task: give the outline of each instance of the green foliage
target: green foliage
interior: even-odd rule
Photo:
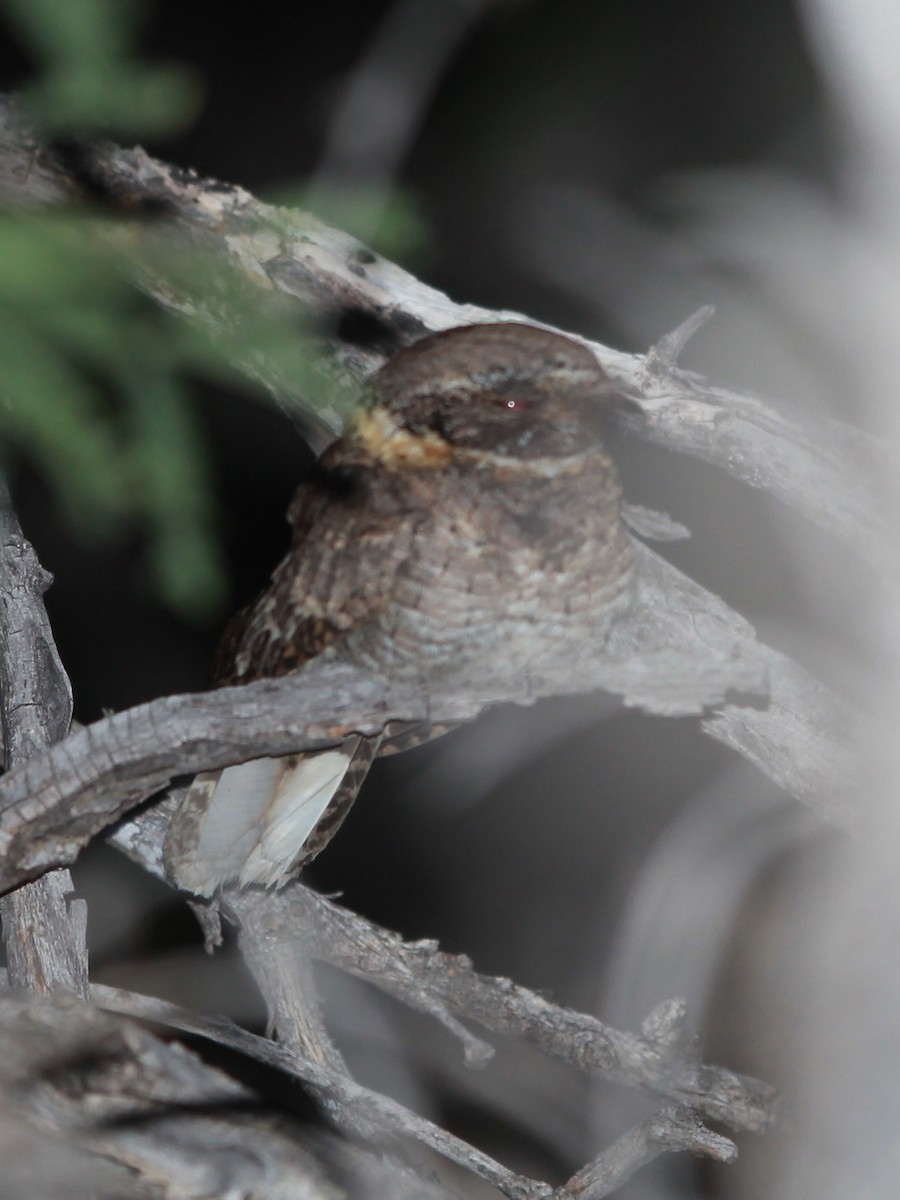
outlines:
[[[130,46],[145,7],[137,0],[2,0],[2,7],[37,66],[37,77],[22,95],[29,114],[45,134],[76,133],[83,136],[100,133],[122,137],[152,136],[171,132],[193,119],[200,101],[200,86],[195,74],[178,65],[149,66],[130,56]]]
[[[181,327],[142,297],[104,238],[99,224],[77,211],[0,218],[0,448],[28,455],[54,485],[68,514],[84,536],[104,536],[130,520],[147,533],[149,563],[161,597],[187,617],[201,617],[223,598],[224,585],[215,536],[203,442],[196,427],[184,372],[196,358]],[[45,135],[148,137],[181,127],[197,111],[200,90],[195,76],[182,68],[146,65],[132,55],[131,45],[145,7],[137,0],[2,0],[2,8],[32,59],[36,75],[21,97],[29,117]]]
[[[106,534],[126,519],[136,520],[148,531],[150,558],[162,596],[187,616],[200,616],[222,596],[222,579],[214,540],[203,443],[194,422],[184,373],[202,357],[193,344],[196,339],[178,320],[156,310],[133,286],[120,259],[100,238],[97,223],[67,215],[0,219],[0,361],[0,442],[31,457],[47,474],[83,534]]]
[[[296,318],[260,302],[260,295],[225,268],[176,243],[162,220],[144,222],[123,237],[123,223],[73,206],[42,213],[0,216],[0,460],[5,465],[23,454],[47,477],[76,528],[85,536],[106,536],[128,525],[147,537],[147,560],[160,596],[185,616],[202,619],[224,596],[204,442],[195,420],[188,380],[195,377],[247,386],[247,370],[284,400],[315,395],[317,427],[339,432],[348,407],[348,390],[326,374],[300,338]],[[182,124],[197,107],[198,87],[188,71],[141,64],[130,47],[144,7],[139,0],[0,0],[0,6],[32,57],[36,76],[22,95],[25,110],[44,135],[133,137],[158,134]],[[424,241],[423,224],[409,199],[391,190],[326,191],[320,187],[293,197],[328,221],[344,226],[390,255],[413,252]],[[165,313],[138,289],[141,280],[165,281],[212,319],[194,324]],[[217,339],[203,329],[221,329]]]
[[[421,264],[427,255],[429,244],[429,226],[415,196],[401,188],[364,184],[334,186],[323,182],[306,186],[301,185],[281,189],[265,198],[273,204],[304,209],[328,224],[347,231],[388,258]]]

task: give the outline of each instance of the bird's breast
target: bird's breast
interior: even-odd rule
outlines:
[[[614,618],[629,602],[633,569],[633,544],[619,517],[619,495],[616,481],[594,476],[529,491],[519,489],[454,488],[450,494],[438,495],[417,532],[411,553],[398,576],[389,605],[343,641],[339,656],[399,679],[424,679],[436,675],[456,674],[470,678],[500,678],[557,661],[586,642],[604,638]]]

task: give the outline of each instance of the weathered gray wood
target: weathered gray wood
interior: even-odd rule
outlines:
[[[781,1104],[773,1088],[759,1081],[700,1061],[696,1044],[687,1031],[685,1005],[676,999],[662,1004],[644,1021],[641,1035],[623,1033],[586,1014],[559,1007],[546,998],[506,979],[479,975],[465,956],[443,953],[433,941],[404,942],[397,934],[383,929],[296,882],[278,893],[230,890],[222,900],[231,919],[248,926],[248,936],[258,940],[260,956],[288,957],[292,948],[360,978],[393,995],[404,1004],[435,1018],[461,1041],[468,1066],[485,1067],[494,1051],[461,1023],[465,1019],[492,1032],[521,1039],[585,1073],[645,1090],[691,1108],[736,1130],[765,1131],[775,1122]],[[165,836],[165,816],[155,807],[115,831],[110,839],[138,862],[162,877],[164,868],[154,852],[145,860],[144,847]],[[111,992],[95,988],[92,994],[103,1005],[113,996],[112,1010],[125,1012]],[[262,972],[256,977],[270,1005],[273,986]],[[214,1021],[207,1036],[218,1037],[219,1021]],[[298,1043],[292,1047],[307,1059]]]
[[[690,1108],[663,1108],[624,1134],[555,1192],[552,1200],[601,1200],[617,1191],[638,1169],[663,1153],[675,1151],[689,1151],[731,1164],[737,1157],[737,1149],[731,1141],[706,1129]]]
[[[201,697],[174,697],[101,722],[48,751],[66,703],[42,652],[52,646],[33,574],[24,626],[6,615],[9,646],[23,632],[31,654],[0,670],[3,727],[11,773],[0,784],[0,886],[9,887],[77,854],[90,837],[181,772],[225,765],[251,756],[333,744],[350,728],[373,732],[387,718],[468,719],[489,703],[604,687],[652,713],[704,713],[704,731],[748,758],[789,791],[833,817],[846,818],[846,783],[855,773],[850,745],[857,719],[852,710],[789,660],[758,643],[746,622],[649,551],[641,549],[640,589],[633,619],[620,625],[602,651],[541,678],[506,680],[479,696],[414,692],[321,663],[302,676]],[[676,1003],[654,1013],[642,1038],[631,1038],[554,1006],[504,980],[488,980],[431,946],[408,947],[323,901],[305,899],[314,952],[434,1015],[462,1038],[471,1062],[486,1058],[488,1047],[460,1026],[460,1018],[530,1040],[578,1067],[653,1089],[741,1128],[763,1128],[774,1114],[774,1097],[763,1086],[699,1064],[683,1034],[683,1012]],[[212,253],[250,306],[275,299],[312,313],[354,310],[376,318],[397,342],[455,324],[514,316],[458,305],[306,215],[268,209],[240,189],[211,184],[135,152],[105,146],[96,152],[95,170],[124,201],[163,200],[186,247]],[[874,443],[837,424],[810,430],[763,403],[677,371],[678,352],[689,330],[680,330],[642,357],[593,346],[600,359],[636,402],[631,425],[640,436],[721,466],[743,482],[769,491],[884,569],[883,531],[866,482],[879,463]],[[296,978],[276,964],[270,971],[259,961],[257,976],[289,1044],[218,1039],[302,1077],[361,1128],[409,1132],[514,1196],[547,1196],[548,1186],[516,1175],[348,1080],[309,1001],[308,969]],[[229,1139],[249,1136],[268,1148],[269,1127],[191,1119],[173,1111],[158,1142],[135,1130],[94,1147],[165,1181],[173,1196],[182,1194],[200,1157],[203,1187],[214,1193],[223,1178],[259,1195],[260,1173],[227,1159]],[[31,987],[73,986],[84,994],[83,910],[67,907],[67,883],[61,877],[4,901],[12,973]],[[597,1200],[657,1151],[690,1147],[727,1157],[730,1148],[679,1111],[663,1113],[624,1135],[555,1194]],[[70,187],[65,167],[11,123],[6,108],[0,115],[0,196],[26,205],[60,198]],[[141,1100],[164,1105],[195,1102],[210,1080],[194,1078],[195,1092],[166,1091],[159,1080],[179,1079],[183,1065],[141,1031],[121,1027]],[[268,922],[279,954],[288,946],[301,888],[281,896],[233,896],[233,910],[257,937]],[[350,393],[331,392],[327,401],[303,412],[319,446],[341,430]],[[159,869],[163,808],[131,824],[131,852],[153,869]],[[193,297],[148,257],[141,280],[163,303],[198,316]],[[246,364],[280,400],[304,403],[308,392],[259,357]],[[290,1153],[275,1149],[265,1163],[291,1195],[307,1195]],[[380,364],[380,351],[345,344],[334,347],[342,363],[359,377]],[[678,533],[676,525],[636,511],[633,528],[646,535]],[[237,317],[209,302],[200,307],[211,329],[223,333]],[[15,593],[5,552],[0,592]]]
[[[521,314],[461,305],[307,213],[265,206],[241,188],[204,179],[149,157],[145,152],[104,145],[94,151],[91,167],[100,181],[132,211],[148,200],[164,206],[185,245],[206,254],[229,274],[232,303],[242,296],[252,312],[276,299],[315,315],[348,311],[369,316],[400,344],[431,331],[484,320],[524,319]],[[676,357],[693,327],[690,320],[645,355],[630,355],[588,342],[608,372],[621,380],[640,412],[628,424],[638,436],[714,464],[755,488],[762,488],[837,537],[882,571],[892,561],[886,552],[882,517],[869,485],[881,470],[882,455],[876,442],[837,422],[807,426],[760,400],[718,387],[675,368]],[[0,107],[0,196],[10,203],[32,206],[70,195],[77,185],[60,162],[24,131],[7,104]],[[285,376],[258,354],[244,366],[301,417],[319,448],[342,431],[353,393],[323,386],[311,403],[308,382]],[[214,297],[188,295],[183,281],[156,275],[149,269],[144,281],[162,302],[208,322],[213,331],[226,334],[240,318],[236,309],[218,313]],[[343,342],[334,347],[345,368],[361,378],[383,362],[383,352]]]
[[[512,1199],[549,1195],[552,1189],[547,1185],[512,1172],[483,1153],[389,1098],[357,1084],[345,1074],[302,1056],[294,1049],[252,1034],[223,1018],[207,1018],[157,999],[99,986],[95,991],[97,1002],[109,1011],[153,1021],[189,1033],[194,1033],[241,1052],[250,1058],[282,1070],[313,1086],[317,1092],[329,1096],[330,1114],[343,1123],[373,1133],[409,1136],[476,1174]]]
[[[72,702],[71,688],[58,656],[43,603],[43,595],[53,579],[40,565],[32,548],[23,536],[12,509],[5,481],[0,479],[0,643],[0,712],[7,767],[15,766],[66,735],[71,720]]]
[[[194,1033],[296,1075],[330,1093],[333,1103],[350,1104],[376,1127],[391,1133],[403,1132],[471,1171],[513,1200],[544,1197],[554,1200],[572,1200],[590,1185],[590,1196],[607,1195],[642,1165],[665,1151],[688,1150],[728,1162],[733,1161],[737,1152],[732,1142],[706,1129],[693,1110],[685,1106],[665,1108],[621,1138],[556,1191],[544,1183],[518,1175],[387,1098],[363,1088],[298,1055],[296,1051],[250,1034],[225,1019],[200,1016],[163,1001],[103,986],[94,988],[95,1000],[108,1011],[140,1017],[186,1032]]]
[[[83,1151],[129,1168],[147,1187],[106,1193],[111,1196],[160,1196],[178,1200],[196,1200],[201,1196],[239,1196],[261,1200],[342,1200],[356,1182],[377,1188],[372,1194],[437,1197],[445,1194],[380,1161],[380,1155],[350,1148],[326,1131],[266,1110],[252,1091],[175,1042],[161,1040],[134,1020],[121,1020],[67,997],[22,999],[0,994],[0,1088],[16,1095],[18,1110],[30,1125],[37,1123],[63,1153],[76,1143]],[[157,1021],[151,1000],[132,1008],[131,1016]],[[91,1164],[70,1154],[68,1160],[77,1183]],[[57,1193],[65,1199],[85,1194],[75,1188]],[[5,1159],[0,1172],[0,1191],[6,1197]],[[99,1180],[110,1177],[100,1169]]]
[[[568,1010],[510,980],[477,974],[468,958],[441,952],[434,941],[408,943],[297,883],[276,893],[230,891],[223,902],[265,945],[282,950],[301,941],[305,952],[392,993],[406,1005],[432,1015],[462,1037],[472,1065],[485,1065],[484,1043],[460,1032],[459,1019],[475,1022],[491,1032],[517,1037],[589,1074],[638,1087],[694,1109],[735,1129],[762,1131],[774,1122],[778,1101],[772,1087],[721,1068],[700,1064],[696,1047],[686,1035],[684,1004],[669,1001],[649,1016],[641,1036],[619,1032],[588,1015]]]
[[[258,909],[250,907],[244,913],[239,925],[239,949],[267,1004],[269,1033],[300,1056],[332,1071],[350,1077],[345,1060],[327,1032],[316,988],[312,962],[302,928],[295,929],[291,938],[280,937],[265,919],[257,919]],[[327,1105],[331,1100],[327,1092],[317,1092],[319,1099]]]
[[[216,768],[253,757],[335,745],[348,731],[375,732],[388,719],[470,720],[492,702],[531,702],[539,697],[603,689],[622,695],[626,704],[669,716],[696,713],[720,704],[728,694],[751,693],[756,701],[728,704],[721,719],[709,719],[705,731],[749,757],[781,785],[829,815],[842,814],[852,759],[846,745],[857,720],[851,709],[794,664],[757,642],[751,626],[723,603],[644,546],[639,546],[639,588],[633,612],[616,626],[605,646],[541,675],[505,680],[475,696],[432,687],[427,696],[419,689],[395,686],[339,664],[315,663],[299,674],[194,696],[170,697],[117,714],[85,729],[0,780],[0,887],[8,888],[49,868],[72,861],[90,838],[181,773]]]
[[[87,906],[85,901],[73,898],[73,884],[69,871],[64,869],[50,872],[39,879],[12,892],[0,900],[0,908],[10,981],[13,986],[44,994],[62,988],[86,998],[88,987]]]
[[[50,580],[21,531],[11,507],[6,483],[0,478],[0,713],[7,770],[14,768],[66,735],[71,720],[72,700],[70,684],[58,656],[42,598]],[[86,932],[87,913],[84,902],[72,899],[73,885],[68,871],[56,871],[0,900],[0,912],[11,984],[41,993],[64,987],[86,998],[88,987]]]

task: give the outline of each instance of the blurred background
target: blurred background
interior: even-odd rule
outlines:
[[[196,118],[175,135],[143,140],[162,158],[274,198],[293,197],[374,242],[455,300],[510,309],[639,353],[706,303],[717,313],[689,345],[682,365],[769,400],[813,427],[832,419],[869,423],[842,342],[835,231],[844,197],[832,100],[803,13],[786,0],[508,0],[348,0],[338,5],[266,2],[241,10],[164,0],[147,4],[138,44],[148,61],[176,60],[192,69],[199,91]],[[804,995],[768,975],[804,954],[830,834],[763,777],[701,736],[696,721],[649,719],[600,696],[493,712],[471,728],[377,766],[342,832],[308,874],[316,885],[407,937],[437,937],[445,949],[470,954],[481,972],[505,975],[625,1028],[636,1029],[656,1002],[683,994],[709,1059],[788,1087]],[[20,520],[56,581],[46,600],[81,722],[166,693],[204,688],[218,635],[229,613],[256,595],[287,544],[286,505],[313,458],[287,417],[241,391],[196,383],[192,393],[206,454],[227,586],[218,603],[189,620],[162,602],[144,563],[145,532],[127,521],[103,539],[79,537],[45,477],[25,456],[12,479]],[[628,500],[668,511],[694,535],[661,551],[752,621],[761,635],[852,696],[863,693],[872,652],[860,617],[861,567],[824,534],[713,468],[622,438],[616,445]],[[517,1047],[501,1047],[495,1068],[467,1074],[443,1031],[324,971],[321,982],[338,1036],[359,1076],[432,1114],[519,1169],[559,1181],[653,1104],[582,1079]],[[184,904],[102,846],[75,866],[76,884],[90,902],[93,976],[261,1022],[257,997],[231,950],[206,959]],[[745,1137],[741,1167],[717,1175],[679,1157],[639,1174],[624,1196],[771,1195],[772,1143],[757,1167]],[[29,78],[29,53],[12,27],[0,53],[6,89]]]

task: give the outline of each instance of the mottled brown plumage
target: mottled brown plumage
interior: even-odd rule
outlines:
[[[427,684],[441,675],[477,692],[480,680],[517,677],[605,637],[612,622],[630,601],[634,550],[620,517],[620,486],[602,439],[606,407],[616,391],[589,351],[571,339],[520,324],[468,326],[432,336],[397,354],[375,377],[347,434],[326,451],[309,480],[300,487],[289,510],[293,544],[261,597],[230,624],[216,671],[221,684],[286,673],[322,654],[381,672],[393,679]],[[252,863],[210,861],[213,842],[169,855],[183,884],[206,894],[230,878],[276,884],[314,855],[337,827],[375,753],[391,748],[391,728],[384,739],[352,738],[344,748],[351,767],[337,784],[341,763],[333,754],[320,772],[310,755],[300,762],[330,801],[306,841],[290,850],[290,805],[280,792],[278,851],[253,848]],[[181,834],[197,828],[198,813],[181,813]],[[216,787],[205,777],[207,806]],[[265,843],[265,804],[258,836]]]

